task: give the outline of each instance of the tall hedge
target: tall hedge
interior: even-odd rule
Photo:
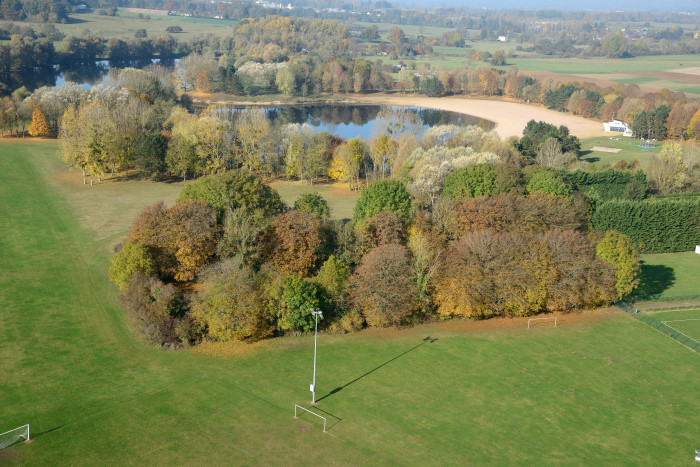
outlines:
[[[646,174],[641,170],[634,172],[608,169],[600,172],[587,172],[579,170],[568,173],[567,177],[579,190],[597,201],[604,201],[616,199],[627,199],[638,200],[643,197],[646,185]]]
[[[594,212],[591,220],[594,229],[603,231],[616,230],[629,236],[637,245],[641,253],[655,253],[676,252],[693,250],[696,244],[700,244],[700,199],[694,200],[659,199],[652,201],[644,201],[612,200],[601,203]]]

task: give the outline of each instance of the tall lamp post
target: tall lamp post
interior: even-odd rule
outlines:
[[[316,370],[316,365],[317,343],[317,337],[318,319],[322,317],[322,311],[318,310],[311,310],[311,314],[315,316],[315,329],[314,352],[314,362],[313,377],[313,381],[310,386],[310,390],[312,393],[312,404],[315,404],[315,392]]]

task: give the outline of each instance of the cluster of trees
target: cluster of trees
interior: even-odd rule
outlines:
[[[394,167],[364,188],[351,222],[330,222],[328,204],[317,193],[301,197],[291,209],[244,163],[201,178],[185,187],[175,207],[153,206],[141,212],[126,241],[114,257],[109,277],[122,288],[125,308],[144,337],[160,345],[189,345],[201,340],[251,340],[284,333],[309,331],[313,325],[309,309],[323,309],[330,329],[344,332],[364,326],[392,326],[445,316],[462,316],[480,319],[495,316],[528,316],[538,312],[605,305],[632,292],[638,283],[639,266],[638,243],[646,250],[662,247],[646,243],[648,237],[684,243],[697,241],[698,203],[671,210],[670,218],[658,216],[660,201],[628,201],[644,180],[643,173],[630,171],[570,172],[537,163],[537,157],[524,158],[513,146],[478,128],[432,127],[420,141],[413,141],[389,119],[385,137],[395,132],[406,156],[377,163],[376,167]],[[643,238],[630,234],[638,228],[622,225],[631,218],[643,223],[657,218],[657,226]],[[339,144],[335,151],[361,152],[361,140]],[[655,212],[628,216],[629,204]],[[547,133],[544,124],[534,124],[530,135]],[[615,225],[604,224],[614,203]],[[675,218],[673,231],[655,231]],[[420,183],[438,172],[428,190]],[[566,137],[568,133],[554,127],[553,134]],[[303,130],[291,134],[303,139]]]
[[[363,190],[352,222],[330,222],[327,202],[317,194],[303,195],[291,209],[284,206],[277,193],[244,168],[202,178],[185,187],[176,205],[166,209],[162,203],[144,209],[131,228],[127,239],[113,258],[109,276],[122,289],[122,299],[131,318],[144,337],[159,345],[189,345],[201,340],[252,340],[285,333],[304,332],[313,328],[311,309],[323,309],[325,326],[334,331],[350,331],[365,326],[392,326],[445,316],[462,316],[480,319],[496,316],[526,316],[542,312],[605,305],[631,292],[636,285],[640,259],[628,237],[615,232],[589,234],[590,210],[584,195],[558,196],[537,190],[528,195],[502,193],[492,196],[443,197],[431,210],[421,210],[400,180],[376,180]]]

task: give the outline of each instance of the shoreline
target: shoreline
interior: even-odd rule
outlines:
[[[503,140],[512,136],[520,137],[524,128],[529,120],[543,121],[557,126],[564,125],[568,127],[571,134],[581,138],[586,138],[610,135],[611,133],[605,132],[601,122],[545,108],[538,105],[510,101],[501,99],[475,98],[461,96],[431,97],[420,95],[373,94],[366,95],[352,94],[306,99],[278,99],[265,101],[206,99],[205,95],[192,93],[193,102],[205,104],[230,104],[258,106],[308,104],[357,104],[410,106],[457,112],[489,120],[495,124],[495,130]]]

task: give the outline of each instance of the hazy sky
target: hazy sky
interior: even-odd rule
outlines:
[[[616,11],[620,10],[629,11],[640,10],[638,11],[671,12],[682,11],[700,13],[700,0],[667,0],[663,1],[653,0],[587,0],[578,2],[550,0],[473,0],[469,1],[459,0],[393,0],[394,5],[409,5],[417,7],[454,6],[462,6],[471,8],[508,9],[558,9],[581,10],[586,9]]]

